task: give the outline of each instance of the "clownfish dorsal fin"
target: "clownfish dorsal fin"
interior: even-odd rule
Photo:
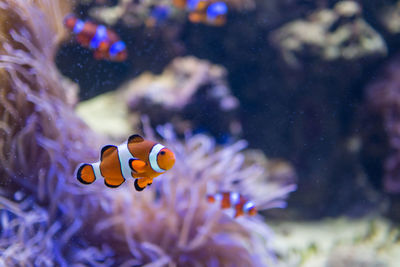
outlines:
[[[141,136],[137,134],[133,134],[135,135],[131,135],[128,139],[128,144],[133,143],[139,143],[144,141],[144,138]]]
[[[117,147],[113,145],[106,145],[101,149],[101,153],[100,160],[101,162],[105,156],[106,157],[111,154],[111,153],[117,149]]]

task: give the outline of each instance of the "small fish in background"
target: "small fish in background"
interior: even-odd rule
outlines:
[[[223,26],[226,22],[226,17],[228,10],[227,4],[222,1],[200,0],[174,0],[173,2],[176,7],[180,9],[186,9],[189,13],[189,20],[193,23],[204,23],[213,26]]]
[[[230,208],[234,209],[235,214],[234,215],[234,219],[240,216],[245,215],[253,216],[257,214],[257,210],[254,203],[245,197],[240,194],[236,192],[217,192],[219,193],[211,194],[207,195],[207,201],[211,203],[215,203],[220,205],[221,209],[226,209]]]
[[[109,29],[103,25],[99,25],[89,21],[83,21],[78,19],[75,15],[71,14],[66,16],[64,20],[64,24],[72,33],[76,35],[77,42],[83,46],[93,50],[94,52],[94,58],[98,60],[106,60],[120,62],[127,60],[127,53],[126,46],[124,42],[120,40],[119,36],[113,31]]]
[[[102,148],[100,157],[100,161],[91,164],[85,163],[81,164],[77,169],[76,176],[79,181],[84,184],[92,184],[96,179],[103,178],[105,185],[112,188],[119,187],[127,179],[131,177],[136,178],[134,184],[137,191],[141,191],[147,186],[152,184],[154,178],[172,168],[175,162],[175,156],[173,152],[161,144],[146,140],[139,135],[133,135],[129,137],[128,141],[118,146],[111,145],[107,145]]]
[[[171,12],[171,7],[166,5],[160,5],[152,7],[149,17],[146,21],[146,23],[145,21],[146,27],[152,28],[159,25],[167,20]]]
[[[225,2],[216,2],[209,5],[206,12],[206,20],[205,18],[206,23],[211,24],[217,26],[221,26],[225,24],[226,22],[226,16],[228,9],[228,8]]]

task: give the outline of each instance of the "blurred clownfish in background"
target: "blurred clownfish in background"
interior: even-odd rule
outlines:
[[[76,35],[76,39],[79,44],[90,49],[94,50],[94,58],[98,60],[103,59],[113,61],[121,62],[127,60],[127,53],[126,46],[124,42],[120,40],[119,36],[113,31],[107,28],[103,25],[98,25],[92,22],[88,21],[83,21],[79,19],[74,15],[70,14],[65,17],[64,22],[65,26]]]
[[[145,23],[147,27],[151,28],[159,25],[167,20],[171,12],[171,7],[166,5],[160,5],[152,7],[149,17],[146,21]]]
[[[79,181],[84,184],[90,184],[102,177],[106,186],[115,188],[119,186],[127,179],[131,177],[136,178],[134,184],[137,191],[142,191],[147,185],[151,185],[154,178],[172,168],[175,162],[175,156],[172,151],[160,144],[151,141],[145,140],[140,135],[133,135],[129,137],[128,141],[118,146],[111,145],[107,145],[102,148],[100,157],[100,161],[91,164],[85,163],[81,164],[77,169],[76,176]]]
[[[183,9],[187,9],[189,13],[189,20],[193,23],[203,23],[214,26],[223,26],[226,22],[226,15],[228,11],[228,8],[226,3],[222,1],[202,0],[174,0],[174,5],[178,8]]]
[[[217,204],[223,209],[233,208],[235,213],[234,216],[236,218],[243,215],[248,215],[253,216],[257,214],[257,210],[254,203],[247,199],[247,198],[236,192],[221,192],[213,194],[207,195],[208,202]]]

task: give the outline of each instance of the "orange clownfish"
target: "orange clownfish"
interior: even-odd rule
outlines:
[[[106,186],[114,188],[119,186],[127,179],[132,177],[136,179],[134,184],[137,191],[142,191],[147,185],[151,185],[154,178],[172,168],[175,162],[175,157],[174,153],[163,145],[147,140],[139,135],[133,135],[129,137],[128,141],[118,146],[111,145],[107,145],[102,148],[100,157],[100,161],[91,164],[85,163],[81,164],[77,169],[76,176],[79,181],[84,184],[90,184],[102,177]]]
[[[65,26],[76,35],[77,42],[83,46],[94,50],[94,55],[95,59],[102,59],[121,62],[126,60],[127,56],[127,52],[125,42],[121,41],[118,35],[113,31],[107,28],[103,25],[98,25],[92,22],[88,21],[85,22],[79,19],[75,15],[70,14],[65,17],[64,22]]]
[[[254,203],[247,199],[247,198],[236,192],[219,192],[221,193],[212,194],[208,195],[207,198],[208,202],[213,203],[217,203],[223,209],[233,208],[235,213],[234,218],[238,217],[246,214],[252,216],[257,215],[257,210]]]
[[[208,0],[174,0],[173,2],[176,7],[182,9],[186,9],[189,13],[189,20],[193,23],[203,23],[214,26],[223,26],[226,22],[226,17],[228,10],[226,3],[222,1]]]

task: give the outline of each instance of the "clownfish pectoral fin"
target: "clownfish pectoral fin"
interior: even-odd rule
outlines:
[[[239,211],[236,211],[234,215],[234,218],[237,218],[243,215],[243,212]]]
[[[134,182],[135,189],[138,191],[143,191],[146,186],[142,187],[139,186],[139,181],[137,178]]]
[[[122,178],[117,180],[111,179],[109,179],[105,178],[104,180],[104,184],[108,187],[112,188],[116,188],[120,186],[121,184],[125,182],[125,179]]]
[[[148,178],[146,184],[147,182],[147,186],[151,186],[153,182],[153,178]]]
[[[95,175],[94,170],[91,164],[83,163],[79,168],[77,172],[77,178],[81,183],[86,184],[90,184],[94,182],[96,178]]]
[[[207,195],[207,201],[210,203],[215,203],[216,200],[214,196],[212,195]]]
[[[134,171],[136,173],[141,173],[145,171],[146,162],[142,161],[143,160],[135,159],[131,158],[129,161],[129,165],[133,172]]]
[[[144,141],[144,138],[142,136],[135,134],[133,135],[131,135],[128,139],[128,144],[131,143],[139,143]]]
[[[104,58],[104,54],[99,50],[95,50],[93,54],[94,58],[97,60],[103,60]]]
[[[106,157],[110,155],[111,153],[117,149],[117,147],[113,145],[107,145],[103,147],[102,146],[100,157],[101,162],[105,157]]]
[[[100,43],[98,49],[99,51],[106,52],[109,47],[109,44],[107,42],[103,41],[101,42]]]

